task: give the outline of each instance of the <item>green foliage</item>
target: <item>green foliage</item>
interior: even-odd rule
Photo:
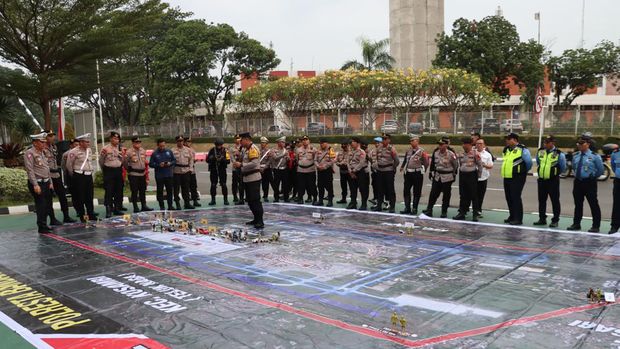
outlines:
[[[20,201],[29,199],[30,195],[27,186],[27,175],[25,170],[21,169],[0,167],[0,196],[3,200]]]
[[[461,18],[455,21],[453,25],[452,35],[442,34],[437,41],[438,47],[437,55],[433,63],[435,67],[460,68],[479,75],[483,83],[491,87],[494,92],[505,98],[509,96],[507,85],[511,79],[526,86],[529,91],[534,91],[544,80],[544,68],[542,64],[542,58],[543,50],[542,46],[532,41],[525,43],[521,42],[515,26],[500,16],[489,16],[480,21],[471,21]]]
[[[604,75],[616,76],[620,71],[620,47],[608,41],[603,41],[591,50],[582,48],[565,50],[561,56],[551,56],[547,62],[550,78],[555,84],[553,92],[555,96],[557,105],[561,105],[569,106],[576,98],[585,93],[588,89],[596,87],[600,82]],[[568,88],[569,92],[563,96],[563,91]]]
[[[94,188],[102,188],[103,190],[103,172],[101,171],[96,171],[93,180],[93,184]]]
[[[348,61],[342,66],[341,70],[346,70],[350,69],[359,70],[390,70],[395,62],[394,58],[389,53],[389,39],[385,39],[377,41],[373,41],[362,37],[359,40],[362,51],[362,62],[355,60]]]

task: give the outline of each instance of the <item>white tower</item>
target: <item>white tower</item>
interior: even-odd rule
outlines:
[[[390,0],[389,4],[390,10],[390,52],[396,61],[395,68],[404,68],[411,67],[415,69],[429,69],[437,51],[436,38],[444,29],[444,0]]]

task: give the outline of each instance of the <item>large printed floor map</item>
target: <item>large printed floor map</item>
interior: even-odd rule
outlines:
[[[251,229],[246,241],[232,241],[222,236],[153,231],[152,223],[161,213],[142,213],[131,217],[135,224],[129,225],[122,219],[105,220],[93,226],[75,225],[61,227],[48,236],[24,231],[0,234],[0,321],[39,348],[394,348],[417,347],[450,348],[620,348],[620,312],[615,302],[590,302],[585,295],[590,288],[616,294],[620,277],[620,240],[612,236],[517,229],[393,215],[289,205],[265,204],[267,226],[261,239]],[[251,217],[247,208],[238,206],[176,213],[172,217],[193,222],[195,227],[240,232]],[[268,240],[279,231],[279,241],[254,243],[255,239]]]

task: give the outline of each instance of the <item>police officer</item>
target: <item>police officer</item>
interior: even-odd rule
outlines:
[[[191,205],[189,191],[190,173],[191,169],[194,165],[194,158],[191,150],[183,145],[184,140],[183,136],[178,135],[175,139],[177,146],[172,149],[172,151],[176,160],[176,163],[173,169],[174,187],[174,197],[177,210],[181,210],[179,193],[182,197],[184,202],[184,209],[194,209],[194,206]]]
[[[611,228],[608,234],[613,234],[617,232],[620,228],[620,148],[616,146],[616,149],[612,152],[611,157],[611,166],[615,176],[613,186],[613,202],[611,222]]]
[[[304,202],[303,197],[306,192],[309,196],[309,201],[315,204],[317,199],[316,175],[315,156],[316,150],[310,143],[308,136],[302,136],[302,145],[296,150],[296,157],[298,165],[297,170],[297,188],[298,186],[297,194],[297,204],[303,204]]]
[[[249,207],[253,215],[253,220],[245,223],[251,225],[258,229],[264,228],[263,213],[263,208],[260,193],[261,180],[260,163],[260,150],[252,142],[250,133],[241,133],[242,155],[242,162],[237,161],[232,165],[236,168],[240,168],[243,178],[246,198]]]
[[[174,184],[173,169],[176,163],[176,159],[172,151],[166,148],[166,143],[164,139],[160,138],[157,141],[157,147],[150,156],[149,167],[154,168],[156,183],[156,195],[159,205],[160,210],[165,210],[164,201],[167,201],[168,210],[174,210],[172,203],[173,201],[173,190]],[[164,187],[167,194],[164,197]]]
[[[289,191],[290,193],[289,184],[289,167],[290,158],[288,149],[285,148],[286,141],[286,137],[284,136],[276,139],[277,147],[272,150],[273,154],[271,166],[274,178],[273,182],[274,196],[274,202],[279,202],[281,196],[285,202],[289,202]]]
[[[232,183],[233,201],[235,205],[243,205],[244,201],[243,182],[240,168],[233,168],[232,173]],[[232,158],[233,162],[241,162],[241,139],[239,134],[235,134],[235,143],[229,147],[229,153]]]
[[[315,163],[317,170],[317,179],[319,200],[313,205],[318,206],[323,206],[323,202],[325,198],[325,193],[327,190],[327,207],[333,207],[333,166],[335,161],[336,155],[326,138],[322,138],[320,141],[320,147],[317,151],[315,157]]]
[[[71,179],[73,191],[73,202],[74,208],[83,223],[87,220],[96,220],[93,204],[94,189],[93,184],[93,172],[94,168],[91,161],[90,136],[90,132],[76,138],[79,142],[79,146],[69,151],[66,163],[66,169]]]
[[[480,156],[473,147],[471,137],[466,137],[462,139],[463,152],[458,156],[459,168],[459,193],[460,195],[459,210],[458,214],[452,219],[457,220],[464,220],[471,204],[472,208],[472,221],[478,221],[477,215],[478,199],[477,183],[482,167],[482,162]]]
[[[591,210],[593,221],[591,229],[587,232],[599,232],[601,219],[601,212],[597,196],[597,178],[604,173],[604,169],[601,157],[590,150],[590,139],[580,138],[577,143],[578,152],[573,155],[574,180],[573,193],[574,202],[575,206],[574,211],[573,224],[567,228],[567,230],[576,231],[581,230],[581,222],[583,215],[583,208],[584,198],[587,200]]]
[[[193,202],[193,207],[201,207],[200,200],[200,196],[197,189],[197,175],[194,161],[190,170],[190,176],[189,189],[190,197]],[[188,137],[184,137],[184,146],[190,149],[192,158],[196,159],[196,151],[192,146],[193,142],[190,136],[186,136]]]
[[[458,163],[456,155],[453,151],[449,149],[449,140],[443,138],[438,141],[439,147],[435,150],[431,156],[429,177],[432,181],[431,190],[427,207],[423,212],[426,216],[433,217],[433,208],[440,194],[443,195],[442,200],[441,218],[446,218],[451,196],[451,186],[455,179],[458,168]]]
[[[348,157],[350,152],[349,147],[350,142],[347,138],[341,141],[341,151],[337,153],[336,160],[336,165],[339,169],[340,177],[341,199],[335,203],[343,204],[347,203],[348,188],[350,187],[350,178],[348,168]]]
[[[28,178],[28,189],[33,197],[36,211],[38,232],[41,234],[51,233],[52,229],[47,224],[47,216],[52,209],[52,197],[51,190],[53,190],[53,183],[50,177],[50,171],[45,151],[46,133],[42,133],[30,136],[33,146],[24,153],[24,164]]]
[[[66,168],[66,164],[69,153],[69,151],[79,146],[79,141],[75,138],[70,141],[69,149],[62,154],[60,167],[63,173],[63,177],[64,183],[68,191],[73,199],[75,197],[71,180],[71,176],[69,174]],[[79,219],[79,214],[78,217]]]
[[[50,170],[50,175],[54,188],[53,193],[58,197],[62,212],[63,212],[63,223],[75,223],[76,221],[69,216],[69,208],[64,184],[61,175],[62,169],[58,164],[59,157],[57,147],[55,143],[55,132],[48,130],[43,132],[47,133],[46,142],[46,147],[44,150]],[[50,211],[50,218],[52,222],[51,225],[58,225],[62,224],[55,218],[53,207]]]
[[[126,153],[124,161],[124,166],[127,172],[131,193],[131,201],[133,205],[134,214],[141,211],[151,211],[154,210],[146,205],[146,190],[149,180],[149,168],[146,159],[146,150],[142,148],[142,141],[138,136],[132,137],[132,146]],[[141,204],[142,210],[138,207],[138,200]]]
[[[395,176],[395,172],[400,162],[399,158],[396,151],[391,144],[391,135],[386,133],[382,134],[382,143],[377,147],[375,157],[377,164],[378,196],[379,194],[376,207],[372,210],[382,212],[383,201],[389,202],[389,212],[394,214],[396,200],[394,184]]]
[[[123,196],[123,187],[122,166],[124,159],[122,152],[119,150],[120,136],[117,132],[111,131],[109,138],[110,143],[101,149],[99,160],[99,165],[103,172],[103,178],[105,194],[104,199],[104,203],[106,210],[106,218],[110,218],[112,214],[117,215],[124,214],[121,211]]]
[[[519,136],[515,133],[509,133],[505,138],[506,145],[503,151],[503,160],[501,170],[501,174],[503,181],[505,196],[509,210],[509,217],[503,222],[513,225],[522,225],[523,215],[522,192],[526,182],[527,174],[532,166],[532,161],[530,152],[524,145],[519,142]]]
[[[210,182],[211,184],[210,189],[211,201],[208,205],[212,206],[216,204],[216,194],[218,182],[220,184],[225,205],[229,205],[227,185],[227,175],[226,171],[227,167],[230,162],[230,155],[223,145],[224,143],[223,139],[217,138],[214,143],[215,146],[209,150],[207,157],[207,161],[210,174]]]
[[[273,153],[269,146],[269,140],[265,137],[260,137],[260,147],[261,155],[260,159],[262,188],[263,192],[263,202],[269,202],[268,197],[269,192],[269,188],[273,181],[273,175],[272,171],[271,164],[273,160]]]
[[[374,148],[369,150],[363,142],[360,147],[365,151],[367,156],[367,160],[370,166],[370,185],[372,188],[373,197],[369,201],[374,205],[370,208],[375,210],[379,193],[379,184],[377,176],[378,176],[378,169],[377,165],[376,156],[378,149],[383,141],[383,137],[376,137],[373,139],[374,143]]]
[[[535,225],[547,225],[546,215],[547,199],[550,197],[553,211],[553,217],[549,226],[553,228],[558,226],[561,211],[559,175],[566,170],[566,161],[564,153],[559,150],[555,145],[556,139],[551,135],[544,138],[544,146],[538,149],[536,159],[538,167],[537,172],[539,215],[539,220],[533,223]]]
[[[358,137],[353,137],[351,140],[351,152],[348,157],[348,163],[349,175],[351,179],[351,201],[347,207],[347,209],[357,209],[357,202],[358,188],[361,195],[361,205],[358,210],[364,211],[367,210],[367,204],[369,192],[369,184],[368,161],[366,152],[361,148],[362,142]]]
[[[404,160],[400,168],[400,172],[404,172],[404,197],[405,209],[399,213],[404,214],[410,214],[417,215],[419,202],[421,195],[423,183],[423,177],[425,170],[429,165],[429,157],[423,148],[419,147],[419,136],[413,134],[410,138],[410,142],[411,148],[406,152]],[[412,188],[413,190],[413,203],[412,200]]]

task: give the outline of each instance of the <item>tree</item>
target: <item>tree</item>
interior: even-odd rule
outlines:
[[[142,40],[140,33],[162,15],[167,6],[158,0],[137,1],[129,0],[33,0],[29,1],[17,0],[5,0],[0,3],[0,56],[7,61],[25,68],[36,82],[36,99],[43,112],[46,128],[51,127],[51,114],[50,101],[55,98],[76,93],[96,84],[95,61],[119,57]],[[15,89],[20,95],[29,91]],[[13,86],[19,86],[19,82],[15,80]]]
[[[556,105],[570,106],[576,98],[585,93],[588,89],[596,87],[600,83],[603,76],[608,75],[612,76],[620,71],[620,48],[609,41],[603,41],[591,50],[582,48],[565,50],[561,56],[556,56],[550,57],[547,63],[550,78],[554,85],[553,93],[556,101]],[[565,89],[569,91],[564,95]]]
[[[437,39],[438,51],[433,66],[447,68],[460,68],[472,73],[478,74],[483,82],[492,88],[494,92],[504,98],[510,97],[507,86],[511,80],[523,84],[528,83],[527,88],[535,90],[544,79],[544,69],[542,65],[542,46],[532,41],[525,43],[521,42],[515,26],[500,16],[489,16],[479,22],[471,21],[461,18],[455,21],[453,25],[452,35],[443,34]]]
[[[389,53],[389,40],[385,39],[377,41],[370,41],[369,39],[361,37],[359,40],[362,51],[362,62],[355,60],[348,61],[342,66],[341,70],[355,69],[356,70],[390,70],[395,62],[394,58]]]
[[[273,50],[262,46],[258,41],[250,38],[244,32],[238,33],[230,26],[225,24],[209,25],[200,20],[192,20],[183,23],[174,28],[154,47],[152,65],[156,78],[155,91],[179,114],[186,113],[191,106],[196,107],[203,103],[207,109],[207,113],[211,118],[222,117],[225,109],[232,99],[232,92],[241,75],[247,76],[260,75],[276,67],[280,63]]]

